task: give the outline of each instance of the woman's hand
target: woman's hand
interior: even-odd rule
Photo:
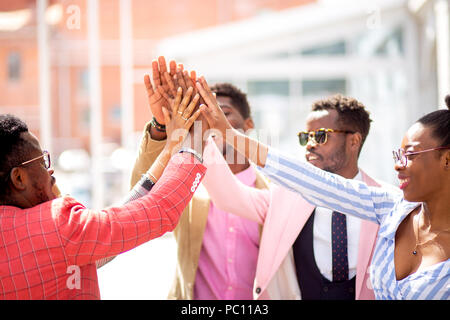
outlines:
[[[166,125],[167,139],[165,148],[172,152],[179,148],[186,137],[191,127],[200,114],[202,110],[200,107],[196,112],[193,112],[198,103],[200,97],[197,93],[192,99],[192,95],[194,91],[192,87],[189,87],[183,97],[183,90],[180,86],[176,93],[175,99],[171,103],[171,114],[164,106],[162,109]]]

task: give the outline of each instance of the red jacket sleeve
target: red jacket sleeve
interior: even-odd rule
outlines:
[[[188,153],[180,153],[173,156],[161,177],[149,193],[143,197],[119,207],[112,207],[98,211],[88,209],[71,198],[65,198],[52,208],[53,214],[57,221],[61,238],[68,258],[73,264],[78,265],[88,264],[105,257],[119,254],[174,229],[178,222],[180,215],[188,204],[205,173],[206,169],[195,157]]]

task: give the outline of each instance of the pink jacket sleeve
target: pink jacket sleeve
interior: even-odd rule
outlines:
[[[224,211],[255,221],[260,224],[264,223],[269,205],[270,193],[269,189],[258,189],[247,186],[238,180],[231,171],[226,162],[223,156],[215,144],[210,140],[205,149],[204,156],[204,162],[208,170],[203,181],[203,183],[207,190],[214,205]]]

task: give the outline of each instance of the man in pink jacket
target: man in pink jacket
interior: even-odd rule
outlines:
[[[267,189],[260,190],[246,186],[238,181],[225,164],[224,160],[217,148],[206,148],[204,157],[210,159],[207,163],[208,173],[203,182],[212,200],[218,208],[258,222],[263,228],[259,249],[253,293],[255,299],[312,299],[316,300],[337,299],[374,299],[368,271],[378,228],[376,224],[338,213],[329,214],[325,208],[314,207],[300,196],[285,189],[274,185]],[[358,168],[358,158],[365,139],[368,134],[371,122],[369,114],[361,103],[352,98],[336,95],[327,99],[315,102],[306,122],[306,130],[299,133],[299,141],[302,146],[306,146],[306,160],[320,168],[347,178],[359,179],[373,186],[380,185]],[[226,193],[222,186],[226,186]]]

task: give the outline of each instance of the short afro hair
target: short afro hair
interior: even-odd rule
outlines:
[[[336,94],[325,99],[317,101],[312,105],[312,111],[329,110],[335,110],[338,114],[338,123],[340,127],[335,129],[352,131],[360,133],[362,137],[361,146],[359,152],[360,152],[368,134],[370,129],[370,124],[372,121],[370,118],[370,113],[366,110],[364,105],[356,99],[338,94]]]
[[[0,117],[0,198],[3,199],[5,195],[9,195],[8,180],[7,178],[10,173],[11,169],[18,165],[20,163],[26,160],[27,155],[26,146],[29,143],[21,137],[22,132],[28,132],[28,128],[25,123],[14,115],[6,114],[2,114]]]
[[[251,112],[249,104],[247,99],[247,95],[240,90],[240,89],[233,85],[229,83],[217,83],[211,87],[211,91],[215,93],[217,97],[222,96],[228,97],[232,100],[233,106],[237,108],[237,109],[244,119],[251,117]]]

